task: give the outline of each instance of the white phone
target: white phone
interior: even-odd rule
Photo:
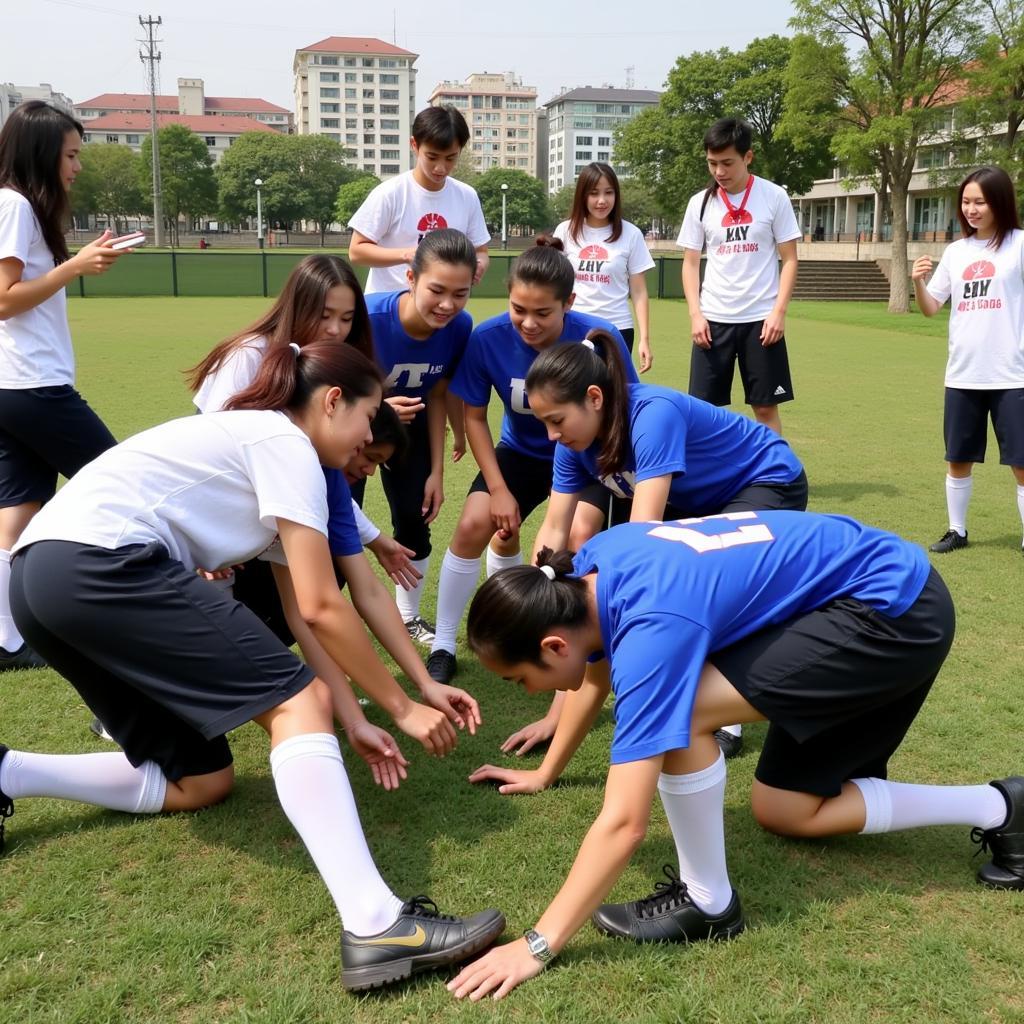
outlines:
[[[109,240],[108,247],[115,250],[120,250],[137,247],[146,244],[146,239],[144,233],[140,232],[135,232]]]

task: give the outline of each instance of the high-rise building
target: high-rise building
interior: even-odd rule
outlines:
[[[10,113],[22,103],[31,100],[41,100],[52,104],[64,110],[69,114],[73,114],[73,103],[67,96],[53,90],[52,86],[46,82],[36,86],[16,86],[10,83],[0,82],[0,129],[2,127]]]
[[[566,91],[544,104],[548,115],[548,148],[547,181],[550,194],[574,182],[583,166],[590,162],[601,161],[614,164],[614,129],[646,109],[657,104],[661,94],[650,90],[582,87]]]
[[[301,134],[321,134],[333,138],[349,151],[351,164],[383,178],[393,177],[412,167],[413,157],[408,142],[416,111],[414,62],[419,55],[374,38],[329,37],[295,51],[293,66],[297,132]]]
[[[459,109],[466,119],[470,129],[470,148],[474,169],[481,172],[497,167],[514,168],[535,176],[537,172],[537,128],[536,87],[523,85],[513,72],[494,74],[486,73],[473,73],[463,83],[446,81],[435,86],[430,98],[431,105],[450,105]]]

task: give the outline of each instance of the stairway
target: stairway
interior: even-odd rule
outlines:
[[[799,263],[798,278],[793,298],[804,300],[887,301],[889,297],[889,281],[874,261],[807,260],[803,259]]]

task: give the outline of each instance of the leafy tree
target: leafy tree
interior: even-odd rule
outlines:
[[[907,197],[921,139],[935,135],[937,109],[947,105],[966,64],[978,54],[981,0],[794,0],[796,15],[792,23],[805,34],[795,40],[789,70],[785,132],[792,138],[832,135],[832,150],[851,180],[873,178],[883,195],[892,197],[892,266],[889,311],[908,312]],[[835,113],[821,112],[835,103]]]
[[[172,230],[175,245],[179,239],[179,219],[185,215],[194,218],[217,210],[217,187],[212,167],[213,161],[202,138],[183,125],[171,124],[158,129],[162,199],[165,218]],[[144,189],[152,179],[152,139],[147,135],[142,141],[139,185]]]
[[[575,192],[575,183],[573,182],[565,185],[549,197],[549,202],[552,218],[556,223],[568,219],[571,213]]]
[[[380,184],[380,180],[372,174],[363,172],[360,176],[349,182],[344,184],[338,189],[334,209],[334,219],[345,227],[376,185]]]
[[[480,173],[476,168],[472,150],[471,140],[461,151],[455,167],[451,173],[451,177],[470,185],[474,184]]]
[[[322,248],[327,227],[335,220],[335,206],[339,189],[344,183],[355,180],[360,173],[345,164],[346,152],[337,142],[325,136],[315,135],[297,135],[288,138],[295,151],[298,174],[298,187],[304,217],[314,221],[320,234],[320,243]]]
[[[481,174],[473,183],[481,202],[485,220],[492,232],[500,231],[502,219],[502,195],[501,184],[507,184],[506,201],[506,221],[510,232],[514,225],[520,234],[543,229],[551,225],[552,216],[544,184],[538,179],[520,170],[495,167]]]

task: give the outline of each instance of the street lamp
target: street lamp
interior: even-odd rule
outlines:
[[[501,239],[503,250],[507,249],[507,192],[509,187],[507,183],[501,183],[502,216]]]
[[[264,246],[264,238],[262,212],[261,189],[263,182],[261,178],[256,178],[254,182],[257,194],[257,225],[258,245],[261,250]]]

